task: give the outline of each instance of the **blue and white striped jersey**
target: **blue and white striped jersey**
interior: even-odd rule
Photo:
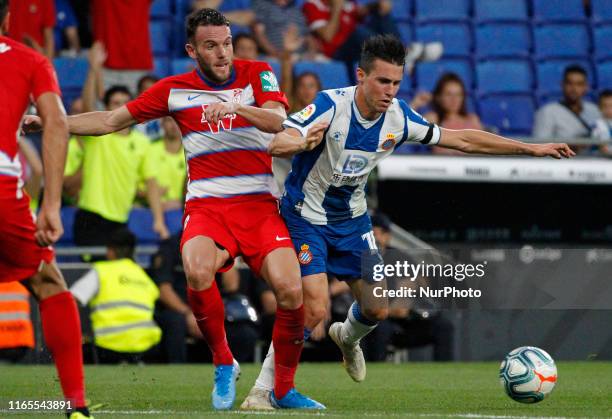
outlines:
[[[360,114],[355,103],[356,86],[346,88],[327,90],[319,93],[314,102],[299,112],[293,114],[282,124],[286,128],[295,128],[305,136],[312,125],[319,122],[328,122],[329,126],[321,143],[313,150],[296,155],[293,159],[292,169],[285,183],[285,192],[281,204],[295,211],[312,224],[322,225],[346,220],[363,215],[366,211],[365,187],[368,175],[377,164],[405,141],[419,142],[423,144],[438,144],[440,137],[440,129],[413,110],[402,100],[394,99],[388,110],[375,120],[366,120]]]

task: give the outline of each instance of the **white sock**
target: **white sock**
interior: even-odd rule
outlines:
[[[274,372],[274,348],[272,343],[271,343],[267,354],[262,364],[262,368],[256,381],[254,387],[260,389],[268,391],[272,391],[274,388],[275,375]]]
[[[371,321],[364,316],[357,301],[354,301],[348,311],[347,317],[342,326],[340,335],[342,342],[348,345],[357,345],[361,339],[377,327],[375,326],[379,323]]]

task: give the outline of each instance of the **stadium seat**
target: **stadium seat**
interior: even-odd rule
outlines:
[[[528,17],[527,4],[525,0],[474,0],[474,17],[476,21],[481,23],[488,22],[504,22],[511,21],[528,22]]]
[[[577,64],[583,67],[587,72],[589,79],[589,84],[592,89],[594,86],[594,82],[593,71],[589,61],[581,60],[549,60],[536,63],[537,89],[539,95],[561,94],[561,84],[564,71],[566,67],[573,64]]]
[[[415,17],[417,20],[422,22],[429,21],[468,21],[469,17],[469,0],[439,0],[435,1],[429,0],[416,0]]]
[[[398,1],[397,0],[393,2],[392,16],[395,20],[406,21],[410,20],[411,16],[412,0],[408,0]]]
[[[323,89],[327,89],[343,87],[350,85],[345,64],[337,61],[324,62],[308,61],[300,61],[295,64],[294,71],[296,75],[298,75],[304,72],[309,71],[318,74],[322,84]]]
[[[154,0],[151,6],[150,15],[151,19],[169,19],[172,17],[171,2],[170,0]]]
[[[153,229],[153,217],[151,211],[145,208],[136,208],[136,207],[131,210],[128,220],[128,228],[137,238],[137,244],[148,243],[156,243],[159,239],[157,234]]]
[[[469,57],[471,53],[471,32],[468,25],[459,23],[434,23],[430,24],[423,24],[416,27],[416,37],[418,41],[425,42],[439,41],[443,43],[444,47],[444,57]]]
[[[483,62],[477,64],[476,68],[477,84],[478,92],[480,96],[492,94],[505,93],[520,93],[531,94],[533,83],[533,76],[530,64],[527,60],[492,60]]]
[[[229,11],[247,9],[251,9],[251,0],[223,0],[219,9],[221,12],[225,12]]]
[[[583,2],[583,0],[533,0],[533,18],[535,22],[552,22],[585,21],[586,19]]]
[[[412,42],[413,38],[413,29],[412,31],[413,26],[411,23],[399,22],[397,22],[397,27],[400,34],[401,39],[404,45],[408,45]]]
[[[71,206],[66,206],[61,208],[60,213],[62,224],[64,229],[64,233],[58,242],[58,244],[73,244],[74,240],[74,234],[73,230],[75,215],[78,208]]]
[[[603,60],[612,58],[612,24],[602,26],[593,28],[594,51],[594,55],[595,59],[599,60]],[[612,1],[611,3],[611,9],[612,7]]]
[[[597,68],[598,80],[598,85],[600,90],[608,89],[612,89],[612,61],[607,61],[602,63],[598,64]]]
[[[164,213],[166,225],[171,234],[179,233],[182,229],[182,223],[183,211],[180,209],[167,211]]]
[[[481,120],[485,126],[494,126],[498,128],[502,134],[510,134],[529,135],[532,129],[535,110],[533,99],[531,95],[512,95],[510,96],[496,95],[484,97],[480,99],[479,104]]]
[[[529,27],[523,24],[503,23],[493,23],[477,26],[475,32],[475,53],[478,58],[515,57],[523,58],[529,56],[531,44],[531,37]]]
[[[586,57],[589,55],[590,45],[589,34],[585,25],[577,24],[552,24],[539,26],[534,28],[534,45],[535,55],[537,59],[554,58],[579,57]]]
[[[53,62],[61,89],[81,89],[85,82],[88,70],[88,61],[84,58],[65,58],[55,58]]]
[[[170,74],[175,75],[193,71],[195,67],[195,61],[190,58],[174,58],[171,63]]]
[[[266,59],[266,61],[271,67],[274,73],[279,80],[281,76],[281,65],[279,61],[275,59]]]
[[[472,90],[473,80],[473,71],[469,60],[459,59],[445,59],[434,62],[430,62],[418,63],[416,67],[416,82],[417,90],[421,90],[432,91],[434,88],[439,78],[444,74],[449,72],[456,73],[464,82],[467,91]]]
[[[170,62],[169,58],[165,57],[154,57],[154,65],[153,74],[158,77],[161,78],[168,76],[170,73]]]
[[[599,24],[607,22],[612,22],[612,5],[610,0],[590,0],[591,6],[592,16],[592,20],[595,24]]]
[[[150,24],[150,31],[152,51],[155,56],[165,56],[169,55],[170,49],[169,35],[170,33],[170,23],[163,21],[151,21]]]

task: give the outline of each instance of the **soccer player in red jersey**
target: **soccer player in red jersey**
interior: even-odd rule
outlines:
[[[59,211],[61,203],[61,193],[68,135],[66,116],[59,96],[60,92],[52,66],[46,58],[24,45],[5,36],[9,25],[8,0],[0,0],[0,85],[0,220],[0,282],[21,281],[38,300],[45,341],[54,359],[66,401],[70,403],[69,413],[71,418],[90,417],[85,402],[84,379],[82,360],[80,320],[77,307],[54,260],[54,252],[51,245],[59,239],[63,232]],[[30,210],[30,199],[24,191],[20,173],[17,138],[23,116],[31,100],[34,101],[41,116],[43,128],[43,153],[45,188],[44,199],[36,221]]]
[[[212,354],[216,369],[212,400],[214,409],[230,409],[235,401],[235,382],[240,371],[228,345],[224,327],[224,306],[214,279],[215,273],[229,269],[235,257],[241,255],[252,270],[267,281],[275,293],[278,305],[273,333],[273,345],[278,355],[275,359],[275,385],[270,399],[276,407],[322,409],[323,405],[300,394],[294,388],[294,377],[303,345],[304,319],[299,265],[285,223],[279,215],[271,166],[271,157],[267,152],[268,145],[286,117],[287,102],[269,65],[263,62],[233,59],[232,39],[228,20],[214,9],[202,9],[191,14],[186,21],[188,55],[197,62],[197,68],[192,72],[162,79],[136,99],[113,111],[81,114],[68,118],[70,131],[77,135],[102,135],[148,120],[169,116],[173,117],[181,129],[188,166],[188,183],[181,248],[183,262],[188,282],[188,300]],[[311,131],[313,137],[322,136],[323,129]],[[38,128],[37,118],[31,118],[32,128]]]

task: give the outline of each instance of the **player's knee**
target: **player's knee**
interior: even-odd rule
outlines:
[[[281,285],[277,285],[274,290],[277,302],[278,307],[285,309],[293,309],[297,308],[301,305],[303,301],[302,292],[302,287],[300,281],[282,282],[277,281],[276,283]]]
[[[368,319],[374,321],[378,322],[387,319],[389,311],[387,307],[370,307],[368,308],[362,308],[363,315]]]
[[[185,272],[188,283],[190,287],[195,290],[202,290],[210,288],[214,279],[215,274],[214,267],[204,264],[192,264],[185,263]]]

